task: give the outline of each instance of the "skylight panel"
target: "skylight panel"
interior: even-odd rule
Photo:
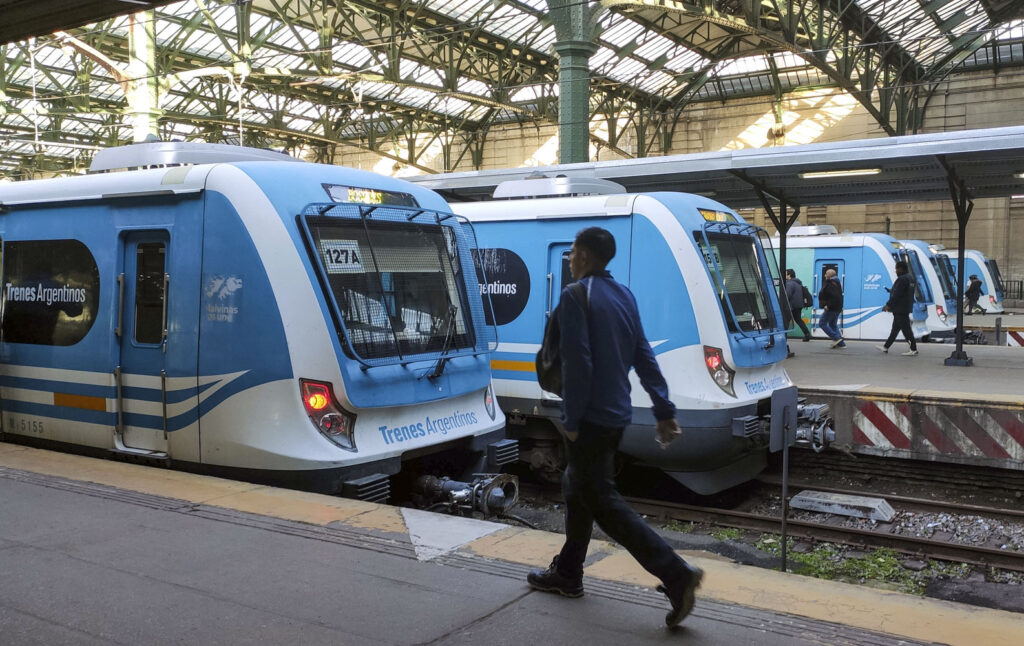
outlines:
[[[678,54],[670,56],[665,65],[665,69],[675,73],[681,73],[688,72],[705,67],[710,61],[696,52],[683,48]]]
[[[458,80],[458,90],[464,93],[484,97],[489,97],[491,94],[491,89],[487,84],[477,80],[476,80],[463,77]]]
[[[333,49],[333,58],[335,62],[344,65],[361,68],[366,66],[373,60],[373,56],[370,50],[366,47],[359,44],[348,42],[342,42],[335,45]]]
[[[558,84],[536,84],[521,87],[518,91],[514,92],[510,98],[513,103],[529,103],[534,102],[543,97],[557,97],[559,94],[559,88]]]
[[[649,39],[635,50],[634,54],[639,57],[649,60],[655,60],[677,47],[674,43],[664,37],[656,36]]]
[[[1008,22],[1000,26],[995,37],[1000,41],[1020,39],[1024,39],[1024,20],[1018,20],[1014,21]]]
[[[601,39],[613,45],[618,48],[623,47],[638,40],[644,31],[644,28],[639,24],[631,20],[621,20],[617,24],[613,24],[601,33]]]
[[[667,88],[671,88],[675,89],[678,85],[673,77],[661,71],[653,71],[648,73],[640,82],[638,86],[641,89],[651,94],[660,94]]]
[[[725,61],[717,68],[716,75],[721,76],[746,75],[767,71],[771,68],[764,54],[757,55],[744,57],[736,59]]]

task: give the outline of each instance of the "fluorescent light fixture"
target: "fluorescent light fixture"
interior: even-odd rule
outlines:
[[[1019,200],[1024,199],[1024,194],[1015,194],[1017,195],[1012,195],[1010,196],[1011,200]]]
[[[1018,172],[1014,174],[1014,177],[1020,179],[1024,179],[1024,172]]]
[[[881,168],[865,168],[863,169],[837,170],[831,171],[820,171],[799,173],[800,179],[809,179],[826,178],[843,177],[867,175],[873,175],[881,173]]]

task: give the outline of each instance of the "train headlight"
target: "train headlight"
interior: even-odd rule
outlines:
[[[485,409],[491,420],[494,420],[496,416],[496,411],[492,386],[490,383],[486,389],[484,399]]]
[[[312,423],[324,436],[341,448],[353,452],[357,451],[354,433],[355,415],[346,411],[338,404],[330,384],[322,382],[304,379],[300,379],[300,385],[303,404]]]
[[[733,379],[735,372],[724,360],[723,354],[721,349],[709,346],[704,346],[704,360],[709,373],[715,383],[725,392],[731,396],[735,397],[733,385]]]

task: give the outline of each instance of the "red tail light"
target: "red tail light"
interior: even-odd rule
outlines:
[[[322,382],[304,379],[300,379],[300,385],[302,400],[307,413],[314,426],[326,437],[335,444],[344,449],[351,451],[357,451],[354,435],[355,415],[346,411],[338,404],[330,384]]]
[[[735,373],[724,360],[723,354],[721,349],[709,346],[704,346],[704,358],[706,367],[713,380],[722,390],[731,396],[735,396],[733,384],[733,377]]]

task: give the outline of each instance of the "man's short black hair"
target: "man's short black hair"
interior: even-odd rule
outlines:
[[[615,240],[610,232],[600,227],[588,227],[578,232],[575,239],[575,243],[577,247],[583,247],[595,257],[595,259],[603,265],[606,265],[616,255],[616,245]]]
[[[795,271],[791,268],[786,270],[786,276],[788,277],[795,278]]]
[[[898,261],[895,263],[895,267],[897,270],[901,270],[907,273],[908,269],[908,264],[904,261]]]

